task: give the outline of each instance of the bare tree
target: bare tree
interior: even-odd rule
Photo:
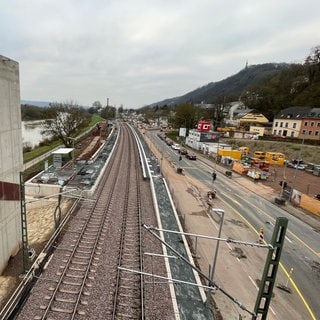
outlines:
[[[49,104],[49,108],[46,110],[45,115],[46,120],[43,125],[42,134],[46,134],[50,135],[59,140],[67,147],[71,147],[73,143],[72,139],[70,139],[79,129],[84,127],[88,124],[90,120],[90,116],[84,109],[72,101],[68,102],[59,103],[55,102]]]
[[[320,46],[319,46],[312,48],[311,52],[305,60],[305,65],[309,66],[308,67],[308,71],[309,79],[310,83],[313,83],[319,81],[320,77]]]
[[[197,123],[200,119],[200,109],[194,105],[193,105],[189,103],[183,103],[179,105],[178,105],[176,109],[176,111],[173,118],[173,123],[176,128],[183,127],[185,127],[187,130],[195,128]]]

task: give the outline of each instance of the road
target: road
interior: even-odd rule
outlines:
[[[256,193],[258,192],[252,192],[237,182],[239,179],[234,173],[232,179],[226,178],[224,174],[225,168],[217,166],[218,176],[214,184],[218,191],[218,195],[219,203],[221,204],[246,226],[245,230],[249,229],[258,238],[259,228],[264,227],[264,239],[268,242],[271,238],[275,221],[279,216],[288,218],[289,222],[284,246],[281,258],[281,263],[277,277],[277,283],[289,288],[294,292],[291,294],[283,295],[288,301],[288,308],[295,308],[299,319],[320,319],[319,286],[320,288],[320,234],[316,229],[300,220],[273,203],[274,198],[267,200]],[[209,188],[212,188],[211,174],[213,165],[207,161],[191,161],[183,158],[179,161],[179,154],[165,145],[166,144],[153,134],[150,135],[154,135],[153,141],[159,145],[163,153],[169,156],[184,169],[185,173],[200,181]],[[260,184],[253,186],[258,191]],[[253,185],[253,181],[248,182]]]
[[[319,252],[320,235],[309,226],[300,220],[292,216],[286,211],[253,193],[249,193],[238,186],[229,182],[227,186],[224,178],[221,182],[217,181],[216,185],[219,190],[227,190],[227,192],[223,191],[219,191],[219,197],[231,207],[236,212],[247,221],[254,230],[258,230],[262,226],[264,229],[264,237],[267,242],[271,238],[275,221],[279,216],[288,218],[289,222],[284,246],[281,258],[281,268],[283,272],[288,272],[292,267],[294,271],[292,277],[294,288],[305,301],[304,304],[306,308],[310,310],[311,319],[316,315],[315,319],[320,316],[319,293],[319,284],[320,286],[319,271],[320,261],[319,256]]]

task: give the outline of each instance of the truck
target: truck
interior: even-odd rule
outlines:
[[[283,153],[271,152],[266,152],[265,159],[266,162],[271,165],[284,165],[286,159],[284,154]]]
[[[222,157],[229,157],[236,160],[241,160],[242,154],[243,153],[239,150],[232,150],[220,149],[219,147],[218,151],[218,155]]]

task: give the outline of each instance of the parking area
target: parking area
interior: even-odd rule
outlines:
[[[297,167],[296,168],[285,166],[270,166],[270,175],[267,180],[260,181],[264,184],[270,186],[274,189],[280,192],[282,188],[280,184],[281,180],[287,182],[287,186],[294,188],[301,192],[310,196],[313,196],[320,193],[320,176],[315,175],[307,170],[302,170]]]

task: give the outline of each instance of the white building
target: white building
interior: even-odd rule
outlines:
[[[231,146],[226,144],[220,143],[219,144],[220,133],[211,131],[203,132],[194,129],[190,129],[192,130],[189,130],[189,134],[186,138],[186,145],[205,154],[213,154],[217,155],[218,149],[224,149],[231,150]]]
[[[20,173],[23,167],[21,120],[20,92],[19,75],[19,63],[0,55],[0,109],[1,113],[0,122],[0,274],[2,273],[7,264],[10,257],[15,255],[19,250],[22,242],[21,227],[21,215],[19,185],[20,179]]]

